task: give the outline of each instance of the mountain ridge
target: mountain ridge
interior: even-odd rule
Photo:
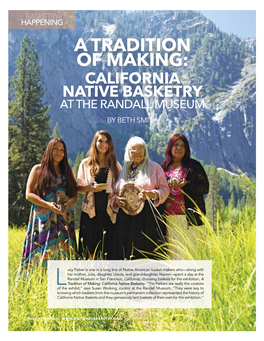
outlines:
[[[50,113],[53,128],[58,121],[61,133],[72,156],[88,149],[95,131],[102,128],[107,129],[113,136],[119,161],[122,161],[124,147],[127,140],[132,134],[137,134],[146,139],[155,161],[159,162],[163,159],[166,142],[163,137],[167,137],[174,132],[184,133],[189,140],[193,156],[209,164],[213,161],[217,167],[222,167],[232,172],[238,168],[251,176],[255,176],[255,161],[256,138],[255,129],[256,112],[255,63],[256,41],[253,37],[241,39],[233,35],[229,35],[218,30],[212,22],[197,11],[137,11],[128,13],[124,11],[77,11],[77,23],[76,30],[15,30],[9,30],[9,76],[15,73],[15,59],[19,53],[20,43],[26,33],[34,43],[42,68],[42,76],[44,85],[47,90],[44,101],[51,105]],[[89,43],[91,36],[95,37],[128,38],[126,37],[141,38],[148,37],[190,38],[191,44],[190,52],[183,52],[188,59],[188,66],[176,70],[170,65],[166,67],[127,67],[125,71],[132,72],[179,72],[183,84],[202,85],[205,107],[201,109],[164,109],[159,110],[138,108],[126,111],[119,109],[112,110],[92,109],[78,110],[58,109],[62,100],[61,89],[63,84],[83,84],[85,75],[90,69],[94,72],[115,73],[121,71],[121,67],[108,67],[104,64],[100,66],[82,68],[77,65],[74,47],[80,36]],[[106,117],[120,117],[124,116],[149,118],[150,126],[133,124],[119,126],[106,124]],[[121,92],[118,98],[122,99]]]

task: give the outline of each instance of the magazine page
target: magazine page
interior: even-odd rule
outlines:
[[[256,332],[256,9],[231,10],[167,9],[125,9],[121,7],[111,9],[48,9],[44,4],[42,9],[12,9],[8,11],[8,279],[8,331],[75,331],[154,332],[158,331],[229,332],[243,331]]]

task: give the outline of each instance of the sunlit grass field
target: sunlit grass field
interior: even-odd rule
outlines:
[[[16,287],[15,282],[26,231],[25,229],[9,228],[9,331],[16,331],[252,331],[256,330],[256,239],[255,210],[245,207],[242,212],[238,212],[235,226],[229,222],[219,223],[214,232],[208,221],[206,221],[206,233],[199,243],[199,247],[185,249],[189,259],[207,259],[212,261],[212,309],[87,309],[47,309],[47,275],[41,271],[41,267],[35,269],[28,280]],[[190,245],[186,236],[186,245]],[[164,249],[168,248],[164,244]]]

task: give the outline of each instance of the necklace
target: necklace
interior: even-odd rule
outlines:
[[[136,177],[138,174],[137,166],[135,167],[131,166],[131,168],[128,172],[128,180],[133,181],[135,181]]]

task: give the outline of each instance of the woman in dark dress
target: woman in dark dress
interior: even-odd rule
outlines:
[[[78,192],[84,193],[80,225],[79,244],[79,257],[86,259],[112,259],[112,251],[114,246],[111,242],[111,225],[115,223],[116,215],[112,210],[108,203],[112,195],[114,186],[122,169],[121,165],[117,162],[111,135],[106,131],[102,130],[96,132],[86,158],[82,161],[79,167],[77,179]]]
[[[167,237],[171,251],[170,255],[172,259],[181,259],[186,258],[186,235],[188,238],[188,248],[190,249],[192,243],[196,248],[197,241],[203,238],[206,232],[200,213],[206,214],[204,196],[209,190],[209,182],[205,171],[202,165],[197,160],[190,158],[190,149],[188,141],[184,135],[174,134],[170,139],[166,151],[166,156],[161,166],[164,170],[170,187],[170,194],[165,203],[166,207],[165,212],[167,215]]]

